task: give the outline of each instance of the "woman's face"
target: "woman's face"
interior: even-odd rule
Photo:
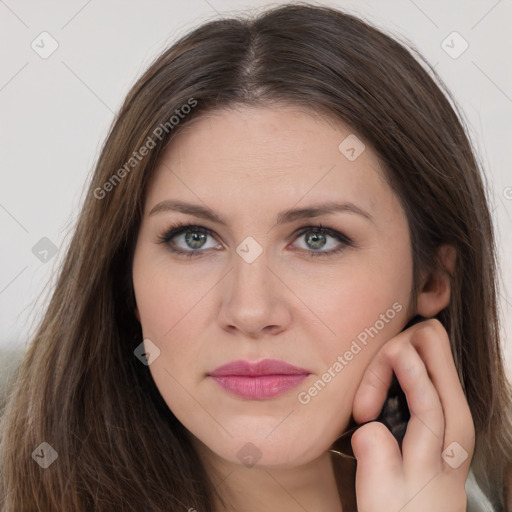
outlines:
[[[194,442],[205,453],[236,463],[286,468],[311,461],[326,451],[347,426],[351,415],[353,398],[365,368],[376,351],[403,328],[410,317],[408,312],[412,282],[412,260],[407,220],[395,194],[386,183],[375,153],[341,125],[337,126],[314,114],[291,108],[221,110],[195,120],[167,146],[150,184],[135,252],[133,277],[137,306],[153,379],[172,412],[193,435]],[[280,364],[252,370],[242,364],[227,370],[223,377],[210,375],[232,361],[256,362],[271,358],[302,369],[291,375]],[[180,233],[166,236],[176,222],[193,226]],[[341,207],[315,211],[328,203],[338,203]],[[330,231],[314,230],[319,225]]]

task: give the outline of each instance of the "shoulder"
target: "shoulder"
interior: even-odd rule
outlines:
[[[467,503],[466,512],[502,512],[495,509],[493,505],[479,486],[472,470],[470,470],[465,484],[465,488],[467,497]],[[511,510],[508,507],[507,510]]]

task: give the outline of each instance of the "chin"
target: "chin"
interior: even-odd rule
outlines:
[[[243,440],[239,439],[232,439],[225,445],[207,445],[209,449],[214,452],[217,456],[231,463],[241,465],[248,468],[257,467],[263,469],[287,469],[306,464],[316,459],[329,449],[322,446],[309,446],[304,444],[304,439],[308,437],[303,435],[296,439],[292,439],[288,435],[286,441],[280,440],[273,440],[246,435]]]

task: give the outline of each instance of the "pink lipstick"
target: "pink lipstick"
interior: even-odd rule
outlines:
[[[234,361],[220,367],[208,374],[225,390],[239,397],[255,400],[265,400],[279,395],[299,385],[311,372],[305,369],[294,366],[283,361],[272,359],[265,359],[255,363],[243,360]]]

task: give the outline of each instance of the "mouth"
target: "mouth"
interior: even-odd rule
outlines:
[[[224,390],[239,397],[255,400],[263,400],[275,397],[297,386],[312,373],[311,372],[282,361],[271,359],[266,359],[255,363],[243,360],[234,361],[220,367],[208,374]]]

